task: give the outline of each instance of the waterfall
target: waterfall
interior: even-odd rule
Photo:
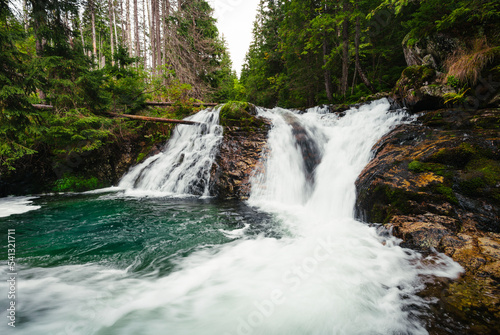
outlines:
[[[433,277],[456,278],[463,269],[444,255],[432,255],[425,258],[419,253],[400,247],[398,239],[354,219],[355,180],[372,156],[371,149],[377,140],[408,117],[404,112],[389,112],[389,102],[382,100],[347,112],[342,118],[318,107],[303,114],[278,108],[271,110],[260,109],[259,113],[272,121],[267,153],[263,160],[264,167],[252,177],[252,192],[248,203],[252,208],[252,220],[244,221],[240,212],[227,212],[232,203],[214,202],[221,210],[203,206],[211,201],[190,200],[202,209],[193,210],[185,204],[178,206],[166,199],[134,199],[124,202],[104,196],[85,213],[101,210],[106,215],[78,224],[72,219],[64,227],[73,231],[66,248],[61,248],[61,257],[76,249],[68,265],[20,268],[20,310],[27,322],[15,330],[20,334],[97,334],[136,335],[170,334],[183,335],[248,335],[252,334],[305,335],[427,334],[424,318],[429,311],[429,300],[417,295]],[[119,185],[129,192],[206,195],[209,171],[221,139],[221,128],[217,125],[218,111],[205,110],[190,119],[206,123],[200,127],[180,126],[163,152],[132,169]],[[93,226],[110,233],[110,243],[120,251],[105,258],[110,246],[100,229],[95,234]],[[89,240],[86,251],[75,248],[81,239]],[[221,216],[234,218],[232,225],[221,226]],[[53,221],[54,211],[44,213],[46,225]],[[122,211],[126,206],[135,206],[139,212]],[[72,259],[89,253],[82,263]],[[53,230],[59,234],[62,223],[57,223]],[[7,279],[7,269],[2,267],[0,274]],[[78,206],[71,204],[68,210],[78,211]],[[236,219],[243,220],[244,225],[237,226]],[[5,281],[0,290],[8,288]]]
[[[218,145],[222,138],[222,127],[218,125],[220,109],[205,109],[185,120],[200,122],[200,125],[181,125],[176,127],[171,138],[161,153],[151,157],[131,169],[121,180],[118,187],[126,190],[130,193],[153,195],[157,194],[164,195],[189,195],[208,196],[210,171],[217,153]]]
[[[289,206],[295,208],[299,206],[310,215],[319,216],[323,218],[353,218],[355,199],[355,189],[354,182],[371,158],[371,149],[376,142],[391,129],[409,117],[405,112],[388,112],[390,106],[387,100],[380,100],[370,104],[348,110],[343,117],[333,114],[325,113],[325,110],[314,108],[302,115],[278,108],[270,111],[260,110],[261,115],[272,120],[274,126],[269,137],[270,156],[266,160],[265,174],[255,176],[250,202],[264,208]],[[294,135],[298,126],[304,129],[302,136],[306,136],[310,145],[305,149],[314,152],[308,157],[301,153],[301,143],[305,140]],[[309,171],[310,165],[314,165],[314,172]],[[311,164],[312,159],[316,164]]]

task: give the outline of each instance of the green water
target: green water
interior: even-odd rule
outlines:
[[[41,209],[0,219],[0,241],[7,241],[7,229],[16,229],[16,256],[18,263],[31,267],[52,267],[91,263],[119,269],[127,269],[133,273],[163,276],[171,270],[173,265],[171,260],[189,255],[194,251],[233,241],[234,237],[229,235],[231,231],[241,229],[248,225],[250,229],[246,234],[259,234],[269,217],[240,202],[223,202],[212,200],[161,198],[121,198],[113,194],[107,195],[89,195],[76,194],[72,195],[46,196],[33,201],[33,205],[41,205]],[[1,259],[7,259],[7,246],[3,244],[0,253]]]

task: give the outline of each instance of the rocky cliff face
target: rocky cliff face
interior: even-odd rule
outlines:
[[[221,109],[220,118],[220,122],[224,129],[222,142],[214,164],[211,171],[211,194],[223,199],[246,199],[250,196],[251,185],[250,180],[254,172],[262,168],[261,159],[265,153],[268,134],[270,127],[270,123],[266,120],[256,116],[256,111],[255,106],[245,103],[228,103]]]
[[[374,148],[375,158],[363,171],[356,183],[358,195],[357,204],[358,217],[369,222],[383,223],[392,230],[395,235],[403,240],[403,246],[426,252],[434,248],[448,255],[464,267],[466,272],[461,280],[452,284],[443,296],[443,302],[449,310],[465,319],[478,321],[479,333],[489,334],[489,329],[500,329],[500,109],[472,111],[467,112],[449,109],[426,112],[420,115],[417,123],[400,126],[378,142]]]

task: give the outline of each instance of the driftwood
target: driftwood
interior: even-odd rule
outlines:
[[[151,101],[149,102],[145,102],[146,105],[151,106],[156,106],[160,107],[165,106],[165,107],[172,106],[176,103],[172,102],[155,102]],[[218,105],[217,103],[193,103],[192,106],[195,107],[202,107],[200,106],[207,107],[214,107]]]
[[[167,123],[192,125],[201,124],[200,122],[191,121],[183,120],[168,119],[164,118],[152,117],[134,115],[124,114],[119,114],[110,112],[106,113],[115,117],[120,117],[132,119],[137,120],[147,121],[158,122]]]

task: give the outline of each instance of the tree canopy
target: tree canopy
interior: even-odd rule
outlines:
[[[344,0],[340,1],[324,0],[291,0],[285,1],[261,0],[253,31],[254,37],[243,68],[241,81],[246,88],[248,100],[264,106],[304,107],[325,103],[354,102],[361,97],[376,92],[392,90],[406,64],[402,43],[411,44],[437,33],[461,40],[464,50],[477,48],[478,41],[482,41],[483,50],[500,45],[500,3],[496,1],[466,0],[450,0],[446,1],[430,0],[409,1],[405,0],[366,0],[360,1]]]

